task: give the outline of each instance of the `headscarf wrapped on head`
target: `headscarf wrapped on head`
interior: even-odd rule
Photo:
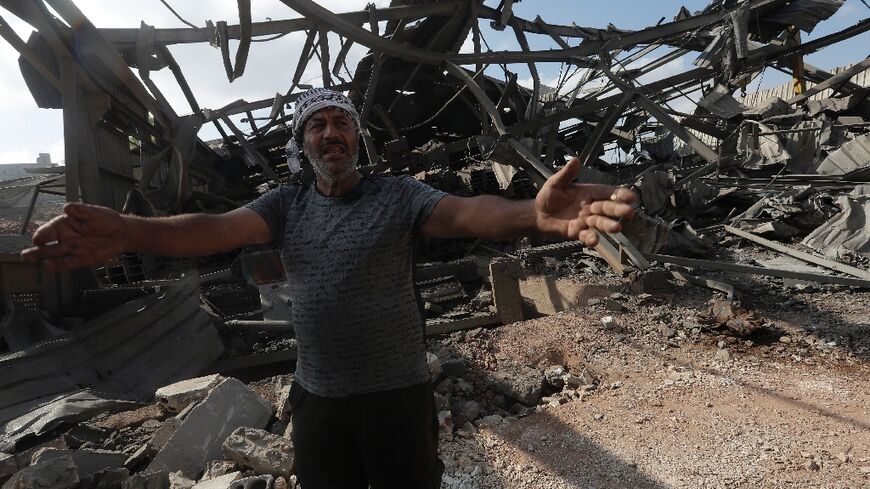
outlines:
[[[353,104],[347,97],[340,93],[329,89],[316,87],[312,88],[301,94],[296,101],[292,129],[297,148],[302,148],[302,132],[306,121],[315,113],[325,108],[332,108],[341,110],[347,114],[353,121],[358,132],[360,128],[360,116]]]

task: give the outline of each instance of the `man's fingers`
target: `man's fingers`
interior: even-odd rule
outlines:
[[[616,218],[630,218],[634,216],[635,212],[634,206],[622,202],[610,200],[600,200],[592,203],[589,207],[589,213],[592,215],[601,215]]]
[[[585,201],[613,201],[631,204],[638,201],[638,195],[630,189],[623,187],[615,187],[610,185],[596,184],[577,184],[577,185]]]
[[[596,246],[598,243],[598,233],[593,229],[587,229],[579,233],[579,241],[583,242],[586,246],[591,248]]]
[[[631,190],[627,188],[623,187],[617,187],[610,197],[611,200],[631,204],[637,202],[639,199],[638,194]]]
[[[621,224],[617,221],[601,215],[592,215],[586,218],[586,224],[590,227],[606,233],[613,233],[620,232],[622,228]]]
[[[551,182],[557,185],[566,185],[571,183],[578,174],[580,170],[580,162],[577,157],[573,157],[556,173],[550,178]]]

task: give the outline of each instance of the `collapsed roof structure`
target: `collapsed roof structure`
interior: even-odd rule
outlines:
[[[38,107],[63,109],[65,167],[26,182],[35,188],[141,215],[226,211],[250,200],[269,187],[313,178],[309,169],[294,174],[288,166],[284,149],[306,66],[319,60],[323,85],[349,93],[362,117],[362,172],[406,173],[455,194],[497,193],[513,198],[527,198],[573,154],[584,163],[579,181],[633,185],[642,197],[641,213],[621,234],[604,236],[597,251],[618,274],[634,282],[656,262],[669,265],[669,274],[735,295],[731,284],[698,277],[692,269],[724,270],[867,288],[870,284],[870,236],[865,222],[870,211],[870,114],[868,58],[832,73],[804,62],[803,57],[870,30],[870,19],[804,44],[800,36],[836,13],[846,0],[717,0],[698,13],[682,8],[673,19],[636,31],[557,24],[514,16],[512,0],[493,5],[458,0],[394,2],[390,7],[336,14],[309,0],[280,0],[301,17],[253,23],[250,0],[238,0],[240,24],[218,22],[191,28],[98,28],[69,0],[2,0],[0,5],[37,29],[25,42],[0,18],[0,35],[20,53],[20,69]],[[0,402],[0,450],[12,450],[23,438],[45,434],[63,421],[74,421],[121,400],[143,401],[157,385],[206,369],[224,351],[198,310],[165,305],[190,302],[191,277],[175,283],[156,282],[195,265],[159,257],[126,255],[94,273],[81,273],[55,280],[34,304],[32,290],[2,289],[5,303],[48,309],[52,319],[79,317],[58,330],[38,319],[7,311],[6,346],[14,324],[40,324],[45,337],[18,341],[18,352],[0,358],[0,391],[7,393]],[[180,43],[208,43],[220,49],[228,80],[242,78],[252,45],[294,32],[306,32],[290,86],[272,98],[250,102],[242,99],[215,110],[202,109],[169,47]],[[138,380],[136,391],[125,390],[113,359],[62,361],[41,340],[63,336],[70,345],[83,345],[109,323],[142,308],[166,329],[148,335],[148,348],[165,367]],[[245,279],[275,264],[267,253],[253,253],[239,262],[234,254],[197,262],[208,312],[224,325],[239,318],[238,311],[260,311],[266,300],[283,301],[278,292],[248,294]],[[476,276],[476,265],[460,259],[487,245],[461,241],[423,243],[420,255],[427,261],[456,261],[420,269],[424,298],[435,304],[461,297],[463,276]],[[496,313],[432,319],[430,334],[522,319],[514,266],[496,261],[490,264]],[[736,236],[836,273],[790,266],[767,267],[700,259],[714,248],[714,237]],[[735,96],[768,68],[783,71],[795,79],[785,91]],[[169,69],[191,108],[188,114],[178,114],[150,74]],[[188,359],[158,345],[180,338],[200,338],[210,349]],[[575,243],[561,243],[519,251],[513,257],[568,256],[581,250]],[[512,31],[519,48],[510,52],[485,49],[486,27],[495,31]],[[695,58],[692,69],[658,78],[655,70],[686,56]],[[241,320],[231,326],[287,332],[286,322]],[[546,86],[539,73],[546,62],[562,68],[556,86]],[[354,43],[370,50],[353,70],[346,65],[347,54]],[[143,321],[137,321],[123,338],[107,337],[103,343],[141,340]],[[531,87],[523,86],[512,66],[521,65],[532,75]],[[69,373],[83,364],[102,374],[87,379]],[[222,138],[203,142],[197,134],[211,124]],[[531,35],[551,42],[551,49],[531,50]],[[803,239],[806,252],[771,240]],[[72,302],[86,300],[102,308],[69,308]],[[627,161],[605,161],[606,153],[622,152]],[[285,361],[292,356],[272,351],[268,361]],[[691,110],[675,110],[676,101],[692,100]],[[35,359],[47,366],[37,376],[32,372]],[[241,113],[249,127],[240,127],[231,118]],[[51,282],[38,273],[31,288]],[[469,38],[474,49],[461,50]],[[44,382],[46,374],[63,380]]]

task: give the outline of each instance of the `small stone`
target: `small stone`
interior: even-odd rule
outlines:
[[[430,379],[433,382],[441,376],[443,370],[440,359],[433,353],[428,352],[426,353],[427,359],[427,363]]]
[[[440,411],[447,410],[449,405],[446,397],[437,392],[433,392],[436,407],[436,411]]]
[[[454,379],[448,378],[441,382],[435,387],[435,391],[440,394],[445,396],[453,393],[454,387]]]
[[[495,414],[489,415],[484,417],[479,421],[478,426],[483,427],[495,427],[501,425],[505,419],[502,416]]]
[[[560,365],[555,365],[547,368],[544,372],[545,379],[548,384],[557,389],[562,389],[566,382],[564,378],[567,374],[567,373],[564,367]]]
[[[859,471],[864,474],[870,474],[870,466],[863,466],[859,468]]]
[[[437,417],[438,417],[439,426],[441,433],[447,437],[448,439],[452,439],[453,428],[454,426],[452,414],[450,410],[446,410],[438,413]]]
[[[714,356],[714,360],[718,362],[729,362],[731,359],[731,355],[729,351],[725,349],[718,349]]]
[[[706,405],[707,408],[711,408],[713,407],[713,403],[709,401],[707,401],[705,405]]]
[[[790,336],[783,336],[779,338],[779,342],[782,343],[786,344],[791,343],[792,340]]]
[[[601,323],[604,328],[605,329],[610,330],[618,328],[618,324],[612,316],[606,316],[601,318]]]
[[[601,302],[601,300],[597,298],[592,298],[587,301],[587,305],[590,307],[594,307],[600,304]]]
[[[482,410],[480,404],[473,400],[468,400],[463,403],[460,412],[460,414],[468,420],[474,420],[480,415]]]
[[[717,347],[720,349],[726,348],[727,344],[725,341],[721,340],[719,342],[718,340]]]
[[[804,466],[807,470],[814,471],[818,471],[820,470],[820,466],[818,464],[814,459],[809,459],[804,465]]]
[[[593,417],[593,418],[595,421],[599,421],[604,419],[604,415],[600,413],[596,413]]]
[[[620,302],[616,300],[612,299],[605,299],[604,306],[606,310],[614,312],[621,312],[626,310],[625,306]]]

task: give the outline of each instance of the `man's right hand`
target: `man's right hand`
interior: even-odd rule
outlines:
[[[54,218],[37,229],[33,236],[34,247],[23,250],[21,254],[23,261],[31,263],[42,263],[45,268],[52,271],[68,270],[76,268],[100,265],[125,251],[129,239],[127,227],[123,217],[114,210],[99,206],[77,203],[67,203],[64,208],[64,213]]]

